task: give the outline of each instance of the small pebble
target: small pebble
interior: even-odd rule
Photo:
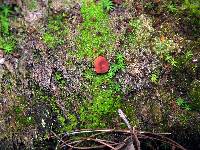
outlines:
[[[0,58],[0,65],[4,64],[5,60],[5,58]]]

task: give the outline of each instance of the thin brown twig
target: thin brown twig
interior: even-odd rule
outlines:
[[[139,135],[141,136],[138,138],[145,138],[143,137],[147,138],[151,139],[150,138],[159,140],[169,144],[174,145],[179,148],[183,150],[185,150],[183,147],[174,141],[166,137],[162,136],[159,134],[148,132],[142,132],[144,133]],[[131,134],[129,130],[115,130],[111,129],[113,130],[101,130],[105,132],[105,131],[110,132],[116,132],[126,134]],[[150,136],[145,136],[145,135],[149,135]],[[154,137],[151,136],[156,136],[156,138]]]
[[[128,140],[131,139],[131,136],[128,136],[122,143],[121,142],[119,146],[118,144],[117,150],[119,150],[123,148],[127,143]]]
[[[92,149],[96,149],[108,147],[108,146],[104,144],[102,145],[90,147],[84,147],[72,146],[74,147],[69,149],[78,149],[83,150]],[[111,147],[118,145],[118,143],[114,144],[110,144],[110,146],[113,146]],[[59,148],[63,148],[65,146],[69,146],[67,145],[68,144],[64,145],[61,147]],[[88,141],[91,141],[91,139],[89,140],[88,138]],[[94,138],[93,141],[95,140]],[[95,142],[97,142],[96,140]],[[86,141],[86,140],[85,139],[85,141]],[[77,140],[77,142],[78,142],[78,141]],[[98,141],[98,143],[99,143],[99,142]],[[101,144],[102,144],[102,143],[101,142]]]
[[[132,134],[131,133],[131,138],[132,140],[135,144],[135,148],[136,150],[140,150],[140,141],[138,139],[136,131],[134,127],[131,127],[131,126],[126,116],[121,109],[118,109],[119,116],[121,117],[129,129]]]
[[[76,144],[81,141],[90,140],[92,139],[88,138],[86,139],[82,139],[77,141],[73,141],[73,142],[67,144],[73,145],[72,144]],[[112,141],[102,140],[101,140],[102,141],[107,142],[113,144],[120,144]],[[74,145],[74,146],[75,146],[76,145]]]
[[[63,140],[52,131],[51,131],[54,135],[59,141],[64,142]],[[70,147],[71,148],[75,148],[71,145],[66,143],[66,145]]]
[[[101,133],[97,133],[90,136],[89,137],[91,138],[101,134],[105,134],[102,132]],[[76,146],[80,144],[80,143],[84,141],[85,140],[82,140],[75,145],[73,146]]]
[[[120,129],[98,129],[94,130],[88,129],[80,129],[82,130],[75,131],[71,133],[67,133],[70,135],[73,135],[87,133],[102,132],[106,133],[113,132],[130,133],[130,130],[124,129],[118,130]],[[172,133],[155,133],[153,134],[162,135],[169,135]],[[151,133],[152,132],[139,131],[141,132],[137,131],[137,133],[143,134],[147,133]]]
[[[83,139],[84,140],[74,141],[77,143],[73,146],[76,147],[77,146],[85,140]],[[69,143],[67,144],[73,144],[73,142]],[[68,149],[71,150],[73,148]],[[65,144],[64,142],[63,144]]]
[[[87,138],[83,139],[85,138],[80,139],[79,141],[75,141],[67,144],[71,144],[70,145],[75,143],[77,144],[73,145],[74,147],[79,145],[80,143],[86,141],[84,140],[89,139]],[[94,137],[101,134],[105,134],[103,133],[96,133],[98,134],[91,135],[89,138],[90,138]],[[69,141],[63,141],[65,142],[61,144],[60,147],[63,147],[64,144],[71,141],[72,140],[67,140]],[[111,141],[106,141],[113,144],[120,144],[112,141]],[[71,148],[70,147],[70,149],[71,149]]]
[[[87,128],[85,131],[84,129],[80,131],[76,131],[71,133],[72,135],[85,133],[89,133],[100,132],[98,131],[87,130]],[[103,132],[102,130],[102,132],[91,135],[90,138],[93,137],[98,136],[96,135],[100,135],[105,133],[107,132]],[[86,139],[83,139],[78,141],[80,142],[73,146],[77,146],[78,145]],[[67,143],[67,142],[71,141],[70,139],[69,141],[65,141],[65,142],[61,144],[61,147],[63,147],[63,144]],[[109,130],[104,130],[107,131]],[[112,128],[112,130],[113,130],[113,129]],[[70,133],[69,132],[69,134],[70,134]]]
[[[99,142],[99,143],[104,145],[112,149],[112,150],[116,150],[116,149],[107,143],[106,144],[103,140],[99,139],[91,139],[94,141]]]
[[[186,150],[186,149],[174,141],[166,137],[161,135],[162,134],[171,134],[169,133],[159,133],[143,132],[138,132],[136,131],[138,138],[143,139],[145,138],[157,140],[161,141],[176,147],[182,150]],[[85,133],[89,133],[102,132],[104,133],[97,133],[93,135],[89,136],[91,137],[95,137],[96,135],[110,133],[118,133],[130,135],[133,133],[129,130],[121,130],[109,129],[93,130],[83,129],[85,130],[76,131],[75,134],[73,132],[73,135],[80,134]],[[53,132],[52,132],[56,138],[62,142],[61,146],[67,146],[72,148],[81,149],[90,149],[90,147],[77,147],[73,146],[65,141],[64,141],[58,136]],[[107,147],[105,145],[101,145],[99,146],[91,147],[94,149]],[[124,147],[124,144],[122,143],[118,143],[114,144],[110,144],[111,146],[116,145],[123,144]],[[70,139],[68,142],[71,141]],[[107,142],[109,142],[108,140]],[[118,147],[117,149],[119,149]]]
[[[161,141],[165,143],[169,144],[178,148],[182,150],[186,150],[184,147],[172,140],[166,137],[162,138],[153,137],[144,135],[141,135],[143,136],[139,138],[145,139],[143,138],[148,139],[149,139]]]
[[[175,145],[172,143],[168,141],[162,139],[158,139],[154,137],[143,136],[142,138],[145,139],[143,138],[148,139],[161,141],[167,144],[169,144],[176,147],[177,148],[182,149],[180,150],[185,150],[187,149],[183,149],[177,145]]]
[[[164,142],[175,146],[183,150],[187,150],[185,148],[176,142],[172,140],[171,139],[161,135],[157,135],[152,133],[147,133],[152,136],[148,136],[144,134],[142,136],[141,134],[141,139],[144,135],[146,138],[153,138],[157,140],[163,141]],[[153,137],[154,136],[156,137]]]

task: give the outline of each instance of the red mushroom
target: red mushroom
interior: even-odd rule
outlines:
[[[106,59],[105,57],[101,56],[97,57],[94,61],[94,65],[96,73],[100,74],[108,72],[109,68],[109,63]]]

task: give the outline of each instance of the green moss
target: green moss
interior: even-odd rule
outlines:
[[[125,103],[122,107],[122,108],[128,119],[130,124],[131,124],[132,127],[137,127],[139,125],[139,121],[137,117],[135,105],[134,107],[133,104],[129,103]],[[122,124],[122,127],[127,128],[127,124],[126,126],[123,122]]]
[[[85,80],[89,82],[88,86],[83,85],[84,91],[90,95],[91,99],[85,98],[84,101],[80,107],[78,112],[80,116],[80,122],[82,128],[99,128],[108,126],[112,124],[112,118],[114,119],[117,114],[117,110],[121,105],[120,99],[121,101],[122,94],[119,89],[121,89],[119,84],[113,80],[117,72],[124,68],[125,68],[124,59],[123,54],[117,54],[115,63],[111,64],[109,72],[105,74],[98,75],[91,69],[86,70],[83,75]],[[87,58],[91,59],[101,54],[108,53],[114,50],[114,42],[115,38],[109,26],[109,16],[104,12],[104,8],[103,3],[91,1],[83,1],[83,4],[81,8],[81,11],[84,21],[79,27],[80,35],[76,39],[77,46],[77,50],[75,55],[79,58],[87,57]]]
[[[171,13],[177,13],[178,12],[178,8],[177,8],[176,4],[170,1],[167,5],[167,10]]]
[[[128,40],[128,41],[127,45],[133,48],[139,48],[147,46],[151,37],[152,32],[153,34],[154,28],[153,30],[151,19],[144,15],[140,15],[139,18],[131,20],[129,23],[129,30],[131,31],[126,31],[129,33],[127,33],[128,35],[124,38]]]
[[[0,8],[0,25],[1,29],[0,27],[1,30],[0,31],[4,34],[9,34],[10,23],[9,20],[9,16],[11,12],[11,10],[9,6],[7,5],[2,5]]]
[[[0,40],[0,49],[2,49],[5,53],[9,54],[13,52],[15,48],[16,42],[15,38],[14,37],[10,31],[10,25],[9,18],[11,11],[10,7],[6,5],[2,5],[0,8],[0,29],[1,33]]]
[[[77,116],[71,113],[70,112],[72,112],[71,105],[71,100],[74,99],[74,98],[69,95],[65,95],[68,93],[63,93],[64,90],[61,86],[61,93],[60,98],[62,98],[62,101],[64,105],[66,102],[66,106],[63,106],[64,108],[57,102],[57,97],[51,95],[47,93],[47,92],[36,86],[34,86],[35,95],[34,96],[34,100],[37,104],[46,103],[46,105],[50,106],[51,111],[52,111],[50,115],[54,114],[56,118],[54,121],[57,123],[53,125],[56,126],[55,131],[55,132],[60,133],[67,131],[68,132],[73,130],[76,129],[78,123]],[[64,79],[60,73],[61,72],[57,72],[56,71],[57,75],[58,82],[62,81]],[[68,112],[69,111],[69,113],[65,114],[64,113],[65,108]],[[74,95],[76,94],[74,93],[73,93]],[[60,83],[59,86],[60,88]],[[50,127],[53,128],[55,127]]]
[[[60,130],[63,131],[71,131],[75,129],[76,129],[78,123],[77,118],[76,116],[72,114],[68,114],[68,118],[67,119],[64,117],[60,115],[58,116],[58,120],[60,123],[62,127]]]
[[[29,116],[25,116],[21,114],[17,114],[15,120],[16,118],[16,123],[18,127],[18,129],[23,129],[34,124],[35,121],[34,121],[33,117]]]
[[[109,11],[113,9],[114,8],[113,3],[111,0],[101,0],[103,6],[103,10],[104,9],[107,11]]]
[[[52,34],[48,33],[44,33],[43,35],[43,39],[44,43],[45,43],[49,46],[47,47],[53,48],[56,44],[55,40],[56,41],[57,40]]]
[[[191,106],[183,99],[180,97],[176,100],[177,105],[187,110],[191,110]]]
[[[37,0],[25,0],[24,2],[25,4],[28,8],[28,10],[32,11],[36,10],[36,9],[38,5]]]
[[[23,96],[16,96],[15,100],[15,104],[12,109],[9,113],[12,113],[12,115],[15,119],[16,129],[19,130],[23,130],[31,126],[34,126],[35,125],[35,121],[33,116],[32,115],[28,113],[28,111],[30,107],[26,100]]]
[[[153,49],[158,56],[164,59],[164,61],[168,62],[170,64],[175,67],[177,67],[177,63],[176,59],[172,56],[172,51],[173,53],[176,49],[176,45],[177,46],[172,40],[169,40],[167,39],[163,41],[160,39],[156,37],[155,40],[155,45]]]
[[[189,95],[191,99],[191,104],[190,104],[192,109],[199,111],[200,107],[200,81],[199,80],[195,80],[191,83],[190,88]]]
[[[117,110],[120,108],[121,104],[122,93],[120,92],[121,88],[119,84],[113,80],[117,72],[125,67],[124,60],[123,56],[119,53],[116,58],[116,63],[112,64],[111,65],[110,71],[106,74],[100,75],[96,75],[93,71],[89,70],[86,71],[84,75],[87,80],[92,84],[88,86],[90,94],[92,97],[92,99],[87,99],[84,104],[80,109],[80,115],[81,127],[86,128],[96,128],[105,127],[111,125],[113,120],[117,116]]]
[[[86,56],[90,57],[88,58],[93,58],[97,56],[106,52],[114,50],[113,49],[114,39],[115,39],[113,35],[109,26],[109,18],[107,14],[103,11],[103,6],[101,2],[97,3],[93,2],[93,0],[88,1],[90,2],[84,1],[83,0],[83,4],[81,8],[81,13],[83,17],[84,21],[79,28],[80,35],[77,37],[77,41],[76,41],[78,49],[76,53],[77,57],[82,58]]]
[[[199,0],[184,0],[182,7],[182,9],[183,9],[189,12],[190,15],[195,16],[199,16],[200,14],[200,4]]]
[[[0,48],[3,49],[4,52],[8,54],[12,53],[14,51],[16,44],[15,38],[13,36],[9,36],[5,37],[7,36],[4,36],[0,37]]]
[[[55,47],[59,46],[67,44],[67,40],[68,28],[67,22],[65,18],[65,14],[63,13],[64,14],[59,14],[48,18],[48,23],[46,31],[42,36],[43,42],[50,48],[57,48]]]
[[[150,77],[151,82],[157,84],[159,81],[159,77],[157,73],[152,73]]]
[[[116,92],[110,89],[111,90],[98,91],[98,95],[96,92],[93,96],[93,99],[91,103],[85,103],[85,107],[84,105],[80,110],[80,116],[83,129],[88,127],[91,128],[98,128],[105,127],[112,124],[113,115],[116,115],[117,117],[117,109],[120,108],[120,96],[115,96]]]
[[[66,81],[63,76],[61,72],[57,71],[56,73],[55,71],[54,77],[58,84],[61,89],[63,89],[66,85],[67,82]]]
[[[183,0],[182,2],[181,0],[181,5],[179,9],[179,14],[181,18],[183,21],[182,21],[185,26],[185,27],[190,28],[190,30],[187,34],[198,38],[200,34],[199,30],[200,22],[199,16],[200,14],[200,1],[198,0]]]
[[[177,117],[179,122],[182,126],[185,126],[190,122],[191,118],[192,120],[191,115],[185,114],[179,114]]]

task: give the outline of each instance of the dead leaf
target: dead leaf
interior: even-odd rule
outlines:
[[[98,51],[97,50],[96,48],[93,48],[93,51],[94,53]]]
[[[163,42],[165,41],[165,38],[162,34],[160,37],[160,41]]]
[[[159,0],[154,0],[154,3],[159,3],[161,1]]]

